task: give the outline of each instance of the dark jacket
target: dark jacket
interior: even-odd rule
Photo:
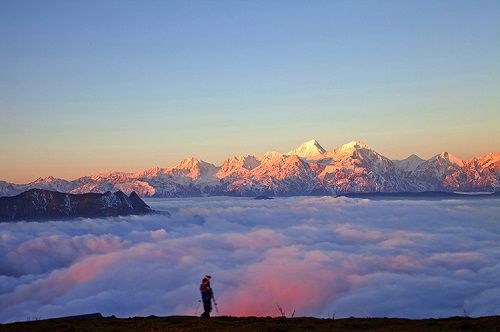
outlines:
[[[204,301],[209,301],[212,299],[213,293],[212,288],[211,290],[210,283],[208,282],[204,283],[203,282],[200,286],[200,290],[203,302]]]

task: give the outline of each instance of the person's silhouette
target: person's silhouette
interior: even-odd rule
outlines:
[[[201,317],[204,317],[209,318],[210,316],[210,312],[212,311],[212,307],[211,303],[213,296],[213,292],[210,283],[211,276],[207,275],[202,279],[202,282],[200,286],[200,290],[203,303],[204,311],[201,315]]]

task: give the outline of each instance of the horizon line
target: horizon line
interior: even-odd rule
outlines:
[[[163,167],[158,165],[145,168],[141,168],[136,170],[119,170],[97,171],[91,172],[72,178],[59,177],[56,175],[38,176],[31,181],[27,182],[21,182],[0,178],[0,182],[5,182],[18,185],[30,184],[38,180],[43,180],[49,178],[64,180],[71,182],[81,178],[114,173],[131,174],[156,168],[163,169],[173,168],[179,165],[183,161],[189,159],[195,159],[212,165],[216,167],[221,167],[225,160],[232,158],[252,156],[255,157],[261,157],[268,153],[272,153],[275,152],[281,155],[291,155],[290,152],[308,143],[315,142],[326,151],[322,154],[324,154],[341,148],[352,143],[360,143],[384,157],[392,161],[398,161],[405,160],[413,156],[415,156],[425,161],[429,160],[444,153],[447,153],[452,156],[457,158],[462,161],[467,161],[478,157],[482,157],[491,154],[500,153],[500,151],[491,151],[484,154],[474,155],[470,158],[464,159],[447,151],[442,151],[427,158],[423,158],[414,153],[410,153],[406,158],[400,159],[393,159],[378,152],[367,144],[360,140],[352,140],[347,143],[338,146],[332,149],[325,149],[317,139],[313,138],[308,140],[287,152],[279,152],[275,150],[271,150],[260,154],[248,154],[232,155],[223,159],[220,164],[211,162],[193,155],[185,157],[181,159],[171,166],[167,166]]]

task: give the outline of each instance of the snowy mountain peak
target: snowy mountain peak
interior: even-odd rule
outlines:
[[[421,164],[426,161],[416,155],[414,154],[411,155],[405,159],[399,160],[393,160],[393,162],[398,168],[403,170],[412,172]]]
[[[304,143],[295,149],[287,153],[290,155],[295,155],[299,157],[306,158],[306,159],[313,158],[326,152],[326,150],[314,139],[313,139]]]
[[[31,183],[33,184],[44,183],[51,183],[55,180],[57,179],[52,176],[49,176],[45,178],[39,177],[35,180]]]
[[[489,153],[483,156],[473,158],[473,160],[475,160],[480,164],[482,169],[487,168],[493,168],[495,172],[500,173],[500,152],[495,152],[493,153]]]
[[[215,176],[219,168],[212,164],[199,159],[195,157],[184,158],[180,163],[168,171],[171,173],[178,176],[186,176],[194,180],[207,181],[211,181],[215,179]]]
[[[143,177],[150,178],[164,174],[164,169],[159,167],[151,167],[153,168],[146,169],[146,170],[134,173],[133,177],[135,178],[139,178]]]
[[[267,152],[262,156],[257,159],[261,162],[268,161],[274,159],[283,157],[282,156],[282,154],[278,152],[274,151],[271,151]]]
[[[180,162],[177,166],[173,167],[176,169],[180,169],[189,170],[195,169],[212,170],[210,171],[217,169],[217,168],[218,167],[213,164],[204,161],[195,157],[191,157],[181,160]]]
[[[356,150],[363,149],[370,149],[370,147],[360,141],[352,141],[348,143],[343,145],[335,150],[338,153],[351,153]]]
[[[200,163],[204,162],[195,157],[188,157],[186,158],[181,160],[177,166],[175,167],[177,168],[188,169],[193,167]]]
[[[226,159],[222,164],[216,176],[220,179],[228,177],[237,176],[243,176],[248,175],[251,170],[255,168],[259,165],[259,161],[254,156],[248,155],[246,156],[236,156]]]
[[[463,161],[459,158],[447,152],[441,152],[441,153],[437,155],[430,159],[435,161],[442,160],[448,161],[450,163],[456,164],[460,166],[462,166],[464,165]]]

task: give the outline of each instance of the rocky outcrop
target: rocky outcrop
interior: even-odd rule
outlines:
[[[31,189],[16,196],[8,197],[0,197],[0,222],[24,220],[30,221],[54,219],[67,219],[81,217],[89,218],[147,214],[153,211],[134,191],[128,196],[120,191],[114,193],[108,192],[101,194],[97,193],[75,194],[71,194],[39,189]]]

